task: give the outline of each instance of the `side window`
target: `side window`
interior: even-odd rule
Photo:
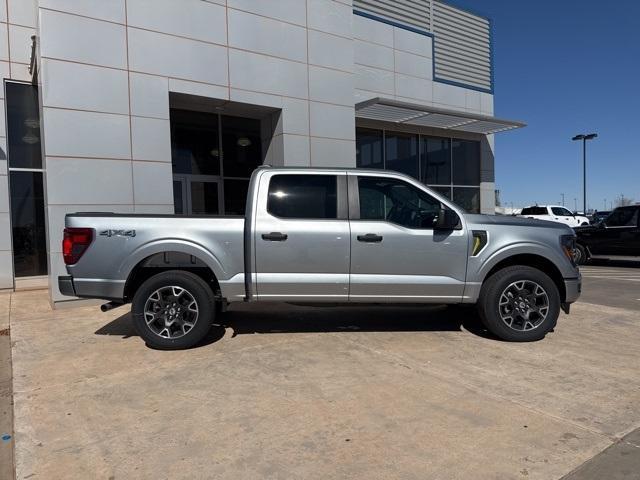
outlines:
[[[337,179],[335,175],[325,175],[283,174],[273,176],[270,181],[268,194],[267,211],[274,216],[285,218],[300,219],[337,219]]]
[[[540,207],[536,206],[534,207],[527,207],[522,209],[521,214],[522,215],[547,215],[548,213],[546,207]]]
[[[360,219],[365,220],[383,220],[409,228],[428,229],[432,228],[441,208],[441,203],[423,191],[401,180],[373,177],[358,177],[360,212]]]
[[[638,226],[638,217],[640,210],[639,208],[619,208],[614,210],[606,220],[606,226],[610,227],[633,226]]]
[[[573,216],[573,214],[571,212],[564,208],[560,207],[552,207],[552,211],[554,215],[561,216]]]

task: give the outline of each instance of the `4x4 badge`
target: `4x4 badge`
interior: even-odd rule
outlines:
[[[113,230],[109,229],[111,230],[105,230],[100,232],[100,235],[110,237],[114,236],[127,237],[135,237],[136,235],[136,231],[134,230]]]

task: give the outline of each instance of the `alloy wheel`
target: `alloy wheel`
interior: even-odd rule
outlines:
[[[503,291],[500,297],[499,304],[499,311],[501,319],[509,328],[519,331],[529,331],[534,329],[541,325],[545,320],[549,311],[549,296],[543,287],[534,281],[528,280],[521,280],[509,284]]]
[[[172,339],[179,338],[187,334],[195,325],[198,319],[199,310],[198,305],[193,295],[187,290],[178,286],[167,286],[158,289],[151,293],[147,299],[144,308],[144,318],[148,327],[152,332],[161,337],[167,339]]]

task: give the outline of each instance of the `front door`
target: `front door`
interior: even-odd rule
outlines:
[[[351,254],[350,301],[379,301],[396,302],[460,300],[463,295],[469,244],[466,229],[447,231],[434,231],[433,222],[441,207],[441,202],[419,187],[404,180],[353,173],[349,177],[357,177],[357,182],[349,181],[350,190],[357,189],[358,207],[351,214]]]
[[[596,255],[638,256],[637,249],[640,248],[640,233],[639,222],[640,208],[633,206],[618,208],[611,213],[603,223],[603,228],[598,229],[594,234],[598,241],[591,249],[591,252]]]
[[[346,210],[346,178],[344,174],[321,173],[315,174],[288,174],[273,172],[264,172],[268,180],[268,195],[259,195],[254,231],[257,298],[261,300],[296,301],[344,301],[348,300],[349,260],[349,223]]]

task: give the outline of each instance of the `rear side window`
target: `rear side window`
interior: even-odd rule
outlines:
[[[615,210],[607,217],[606,221],[606,225],[611,227],[630,226],[638,226],[638,215],[640,211],[640,208],[628,207],[624,208],[619,208]]]
[[[273,176],[270,181],[268,194],[267,211],[274,216],[285,218],[300,219],[337,219],[337,179],[335,175],[289,175],[283,174]]]
[[[527,207],[522,209],[521,214],[522,215],[547,215],[547,211],[546,207],[539,207],[535,206],[537,207]]]

